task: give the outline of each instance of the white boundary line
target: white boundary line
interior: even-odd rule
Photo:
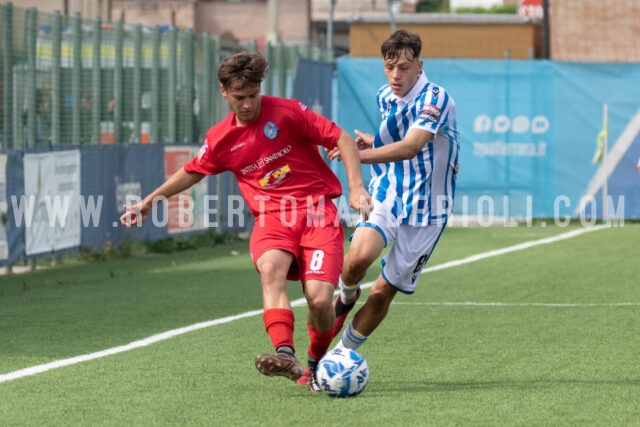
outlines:
[[[437,306],[458,306],[489,307],[534,307],[571,308],[594,307],[615,307],[636,306],[640,306],[640,302],[601,303],[515,303],[493,302],[415,302],[397,302],[393,301],[393,305]]]
[[[0,383],[10,381],[64,367],[124,352],[143,347],[193,331],[262,314],[264,310],[254,310],[236,315],[195,324],[180,328],[171,330],[120,346],[92,353],[34,366],[0,375]],[[423,272],[432,272],[458,266],[488,258],[559,241],[575,237],[590,231],[594,231],[606,228],[606,226],[596,226],[577,229],[559,235],[528,242],[501,249],[475,255],[459,260],[449,262],[424,269]],[[479,305],[484,303],[430,303],[434,305]],[[291,306],[301,306],[307,302],[302,298],[291,302]],[[361,284],[362,288],[372,287],[373,282]],[[485,303],[489,304],[500,305],[504,303]]]

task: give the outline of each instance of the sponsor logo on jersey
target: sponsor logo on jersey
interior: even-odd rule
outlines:
[[[271,188],[279,186],[288,178],[291,171],[289,165],[284,166],[270,171],[261,179],[259,181],[260,186],[264,188],[266,187]]]
[[[275,139],[277,135],[279,129],[278,128],[273,122],[269,121],[265,125],[263,130],[266,137],[270,139]]]
[[[233,152],[237,150],[245,145],[245,142],[240,142],[240,143],[233,146],[230,150],[230,152]]]
[[[282,157],[291,152],[292,148],[291,144],[287,146],[276,152],[264,157],[260,158],[253,163],[241,169],[241,174],[245,175],[258,169],[264,167],[273,161],[278,159]]]
[[[308,107],[304,104],[301,102],[297,103],[302,111],[306,111]]]
[[[202,146],[201,147],[198,154],[198,160],[201,160],[202,157],[206,151],[208,147],[208,140],[206,137],[205,139]]]
[[[420,119],[435,122],[438,120],[441,114],[441,110],[434,105],[430,104],[425,104],[422,108],[420,112]]]

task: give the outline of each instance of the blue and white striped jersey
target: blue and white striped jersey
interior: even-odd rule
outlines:
[[[446,222],[452,209],[458,163],[459,147],[455,102],[443,88],[429,81],[423,71],[414,86],[405,97],[400,98],[393,94],[387,83],[378,90],[377,100],[382,116],[382,122],[375,136],[374,148],[379,147],[403,140],[409,129],[414,128],[425,130],[435,135],[416,156],[409,160],[372,164],[369,191],[373,198],[386,205],[398,223],[414,226],[425,226],[429,224]]]

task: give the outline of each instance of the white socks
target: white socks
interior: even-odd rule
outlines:
[[[348,304],[352,303],[356,299],[357,293],[359,289],[360,282],[356,283],[357,284],[348,285],[344,283],[341,277],[339,279],[340,295],[341,299],[344,304]]]

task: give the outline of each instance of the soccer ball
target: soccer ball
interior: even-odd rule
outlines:
[[[366,359],[358,351],[342,347],[331,349],[319,362],[316,371],[316,378],[321,388],[328,396],[341,398],[357,396],[364,390],[368,382],[369,376],[369,371]]]

